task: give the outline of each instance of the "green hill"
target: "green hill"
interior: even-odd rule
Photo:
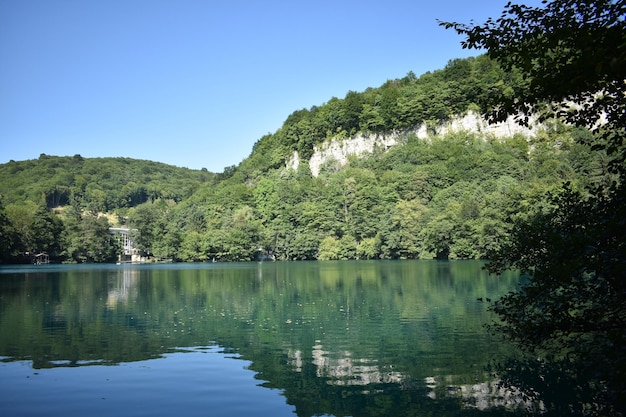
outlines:
[[[0,165],[0,194],[5,205],[27,201],[43,204],[49,208],[67,205],[76,200],[97,211],[108,212],[118,209],[132,207],[145,202],[161,198],[178,202],[190,196],[200,184],[213,181],[216,175],[212,173],[187,169],[156,162],[126,158],[84,158],[79,155],[71,157],[50,156],[43,154],[37,160],[15,161]]]
[[[489,94],[512,94],[520,77],[503,71],[485,56],[451,61],[446,68],[418,77],[411,73],[405,77],[362,92],[348,92],[343,99],[332,98],[325,104],[293,112],[276,132],[259,139],[247,159],[219,174],[178,168],[154,162],[117,158],[54,157],[45,155],[34,161],[11,162],[0,166],[0,223],[2,236],[1,259],[13,262],[20,253],[47,250],[63,261],[106,261],[114,259],[117,249],[108,232],[108,221],[97,213],[104,212],[114,215],[121,223],[136,229],[135,242],[145,253],[160,258],[188,261],[224,260],[235,261],[252,260],[261,255],[281,260],[320,259],[484,258],[507,242],[513,222],[541,209],[547,192],[567,181],[579,188],[608,179],[601,155],[578,143],[589,132],[558,124],[542,126],[533,136],[496,137],[469,130],[442,135],[435,134],[439,125],[470,110],[481,113]],[[394,133],[397,146],[377,149],[364,157],[352,157],[347,164],[336,164],[329,158],[313,176],[306,161],[314,154],[315,149],[330,140],[345,140],[358,135],[384,135]],[[296,169],[286,168],[295,151],[304,162]],[[429,135],[418,138],[415,127],[425,125]],[[56,206],[66,206],[61,217],[49,211]]]
[[[280,168],[295,150],[305,159],[312,155],[314,146],[333,138],[346,138],[361,134],[377,134],[394,131],[405,131],[424,123],[433,127],[471,109],[481,112],[485,110],[484,103],[489,96],[504,93],[511,94],[516,85],[523,82],[517,74],[504,72],[496,63],[485,56],[474,58],[451,60],[444,69],[417,76],[411,72],[401,79],[388,80],[378,88],[369,88],[362,92],[349,91],[343,99],[333,97],[322,105],[295,111],[288,117],[281,128],[273,134],[264,136],[254,145],[251,156],[238,167],[250,177],[271,168]]]

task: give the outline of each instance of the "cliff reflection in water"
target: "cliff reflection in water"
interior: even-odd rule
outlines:
[[[6,361],[31,360],[34,368],[91,364],[114,364],[160,357],[180,347],[220,345],[248,360],[264,386],[283,390],[288,402],[295,405],[299,415],[354,413],[354,409],[341,411],[337,406],[358,407],[352,402],[364,394],[391,395],[405,407],[417,398],[430,399],[455,398],[482,409],[498,405],[515,407],[514,394],[501,392],[484,368],[493,359],[507,355],[510,347],[493,341],[483,328],[489,317],[485,304],[476,300],[482,297],[495,298],[517,286],[518,278],[514,273],[500,277],[488,276],[480,262],[443,262],[425,261],[379,262],[360,261],[245,264],[62,266],[0,270],[0,354]]]
[[[316,367],[316,373],[317,377],[327,378],[329,383],[335,385],[361,385],[399,383],[403,381],[404,377],[401,373],[392,371],[392,369],[381,369],[377,364],[375,359],[357,358],[352,358],[352,353],[348,351],[336,352],[324,351],[321,344],[313,345],[312,362]]]

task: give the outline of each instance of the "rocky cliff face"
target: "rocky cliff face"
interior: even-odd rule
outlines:
[[[414,132],[418,138],[425,139],[430,136],[441,136],[452,133],[467,132],[499,138],[512,136],[518,134],[528,137],[535,135],[538,127],[533,123],[529,129],[516,124],[511,116],[506,122],[495,124],[490,124],[477,113],[470,111],[464,116],[455,118],[429,131],[428,127],[424,124],[406,132],[393,132],[385,134],[361,135],[347,139],[332,139],[314,147],[314,152],[308,163],[313,176],[318,176],[322,165],[331,160],[339,166],[347,165],[349,157],[359,157],[371,154],[376,150],[381,150],[385,151],[394,146],[399,144],[399,138]],[[294,152],[292,156],[286,163],[287,168],[297,170],[301,161],[298,153]]]

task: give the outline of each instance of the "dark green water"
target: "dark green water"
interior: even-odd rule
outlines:
[[[515,397],[497,389],[494,376],[485,371],[490,362],[510,354],[510,348],[488,335],[482,326],[493,318],[478,298],[494,298],[517,287],[518,275],[488,276],[480,262],[390,261],[346,262],[55,266],[1,267],[0,274],[0,409],[5,416],[39,415],[210,416],[288,415],[309,416],[320,415],[351,416],[494,415],[515,406]]]

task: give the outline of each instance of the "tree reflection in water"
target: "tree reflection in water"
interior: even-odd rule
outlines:
[[[183,347],[218,345],[246,360],[263,387],[278,389],[300,417],[324,414],[339,416],[412,415],[496,415],[528,406],[516,393],[499,389],[496,377],[484,368],[493,358],[505,358],[511,348],[492,339],[483,327],[490,317],[485,305],[475,300],[481,297],[496,297],[516,286],[519,278],[513,274],[497,277],[487,275],[480,262],[446,262],[410,261],[402,262],[319,262],[309,263],[82,266],[53,267],[1,275],[2,307],[0,315],[0,353],[6,361],[31,360],[34,368],[71,367],[89,364],[121,364],[159,358],[170,360],[168,354]],[[202,379],[203,385],[218,382]],[[186,375],[194,375],[194,369],[189,368]]]

